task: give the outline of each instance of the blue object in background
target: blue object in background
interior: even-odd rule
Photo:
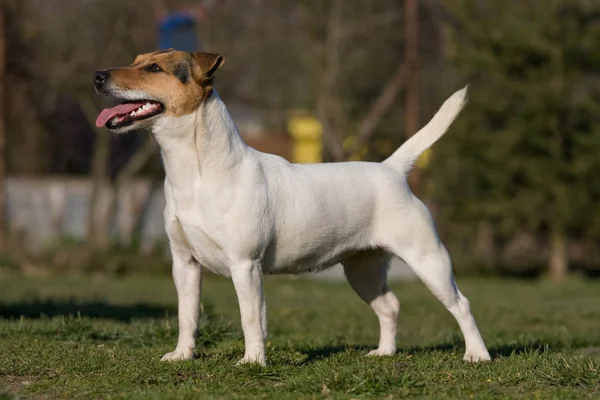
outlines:
[[[196,31],[196,21],[192,15],[183,12],[181,13],[176,13],[168,16],[159,22],[159,46],[161,50],[172,48],[182,51],[191,52],[199,50],[199,46]]]

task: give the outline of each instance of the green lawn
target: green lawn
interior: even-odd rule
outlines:
[[[24,398],[123,398],[154,399],[177,398],[259,398],[278,399],[305,398],[538,398],[600,398],[600,282],[570,281],[560,286],[545,282],[525,282],[491,279],[458,279],[462,292],[471,300],[472,310],[495,361],[472,366],[462,362],[463,342],[456,323],[421,283],[399,283],[392,286],[401,303],[398,354],[388,358],[368,358],[363,355],[376,346],[378,335],[376,318],[345,283],[266,278],[269,328],[268,367],[234,366],[244,351],[235,294],[230,281],[211,277],[204,282],[203,309],[197,359],[181,363],[160,363],[160,357],[175,346],[177,334],[175,289],[169,277],[112,278],[38,278],[4,277],[0,279],[0,324],[0,386],[8,399],[15,393]]]

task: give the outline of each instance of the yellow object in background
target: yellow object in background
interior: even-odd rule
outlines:
[[[298,163],[317,163],[322,162],[322,154],[323,150],[322,137],[322,126],[318,120],[313,116],[307,113],[302,113],[298,112],[289,119],[288,124],[288,132],[294,140],[293,157],[293,162]]]
[[[368,150],[366,145],[361,146],[360,148],[356,149],[356,135],[350,135],[345,138],[343,145],[344,150],[348,153],[349,149],[352,149],[352,152],[348,156],[347,161],[362,161]]]
[[[415,164],[417,168],[425,170],[429,165],[431,161],[431,157],[432,153],[431,148],[429,148],[426,150],[420,155]]]

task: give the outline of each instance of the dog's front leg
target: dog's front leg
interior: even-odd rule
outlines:
[[[237,295],[240,309],[241,320],[245,341],[245,355],[237,364],[252,363],[257,363],[265,366],[266,310],[262,280],[262,272],[260,263],[253,261],[246,261],[231,265],[231,274]]]
[[[178,311],[179,333],[176,349],[172,352],[166,354],[162,357],[161,361],[176,361],[192,359],[198,324],[199,309],[201,286],[201,267],[193,258],[189,253],[177,251],[172,248],[173,260],[173,275],[178,297]]]

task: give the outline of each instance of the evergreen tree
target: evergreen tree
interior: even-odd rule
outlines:
[[[568,235],[598,235],[599,230],[600,170],[600,42],[600,2],[591,0],[503,1],[452,0],[445,2],[447,9],[458,23],[447,31],[447,54],[452,63],[471,86],[469,105],[457,125],[435,154],[436,171],[442,171],[444,175],[436,177],[436,196],[445,204],[456,205],[443,215],[455,221],[488,221],[499,235],[507,237],[526,232],[536,235],[543,234],[549,246],[548,264],[552,278],[562,280],[567,272],[568,261],[566,244]]]

